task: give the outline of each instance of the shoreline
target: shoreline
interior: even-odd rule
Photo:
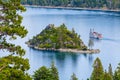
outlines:
[[[39,48],[28,44],[27,43],[28,47],[38,50],[43,51],[53,51],[66,52],[78,53],[83,54],[95,54],[100,53],[100,50],[99,49],[85,50],[71,49],[67,49],[59,48],[61,49],[48,48]]]
[[[83,10],[94,11],[98,11],[111,12],[119,12],[120,14],[120,9],[112,10],[114,9],[109,10],[111,9],[101,9],[91,8],[87,8],[73,7],[69,7],[55,6],[45,6],[31,5],[23,5],[26,7],[38,8],[42,8],[53,9],[59,9],[72,10]]]

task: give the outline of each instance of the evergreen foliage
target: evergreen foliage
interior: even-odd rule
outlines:
[[[90,78],[90,80],[120,80],[120,63],[119,63],[117,68],[114,73],[113,75],[112,68],[111,64],[109,64],[108,71],[108,72],[105,71],[104,73],[103,69],[102,64],[99,58],[97,58],[94,62],[94,68]],[[88,80],[89,80],[89,79],[88,78]]]
[[[120,80],[118,76],[118,72],[116,70],[113,77],[113,80]]]
[[[54,80],[59,80],[59,76],[58,71],[54,64],[54,62],[52,62],[51,69],[50,67],[52,78]]]
[[[117,68],[114,74],[114,80],[120,80],[120,63],[119,63]]]
[[[74,73],[71,75],[71,79],[69,80],[78,80],[78,79]]]
[[[113,77],[108,70],[108,72],[105,71],[107,70],[103,71],[103,69],[102,64],[99,58],[95,58],[97,59],[94,61],[94,68],[90,78],[91,79],[87,78],[87,80],[120,80],[120,70],[119,72],[120,68],[120,63],[114,73]],[[54,66],[54,62],[53,62],[50,68],[45,68],[47,67],[43,66],[39,69],[36,71],[35,72],[33,76],[33,79],[36,80],[59,80],[58,72],[56,67]],[[70,80],[78,80],[78,79],[74,73],[71,75],[71,76]],[[109,66],[110,69],[112,68],[111,63]],[[110,67],[111,66],[111,68]]]
[[[105,71],[103,78],[103,80],[113,80],[111,75]]]
[[[33,76],[33,79],[36,80],[59,80],[57,68],[54,66],[54,63],[52,63],[51,68],[47,68],[44,66],[43,66],[37,70],[35,72]]]
[[[24,12],[26,9],[20,4],[20,0],[0,0],[0,49],[5,50],[3,51],[8,51],[10,52],[8,56],[2,57],[0,59],[0,80],[31,80],[30,76],[25,72],[30,68],[29,65],[28,59],[24,59],[22,58],[25,54],[25,50],[20,47],[19,45],[17,46],[14,44],[8,42],[7,38],[10,38],[10,40],[14,40],[17,39],[17,35],[18,36],[22,38],[26,36],[27,32],[28,31],[24,28],[25,27],[21,25],[22,21],[22,16],[18,14],[20,13],[18,12]]]
[[[41,68],[36,71],[35,72],[33,76],[33,79],[36,80],[53,80],[50,78],[52,78],[50,70],[44,66],[41,67]]]
[[[65,48],[74,49],[87,50],[87,47],[83,44],[82,40],[81,40],[79,35],[76,35],[78,34],[74,32],[76,31],[69,31],[65,25],[63,24],[58,27],[53,26],[55,25],[49,25],[39,34],[31,39],[27,42],[29,46],[30,45],[31,45],[35,47],[42,48],[51,48],[56,49]]]
[[[55,6],[70,7],[74,7],[89,8],[100,8],[115,9],[120,9],[120,0],[21,0],[21,3],[25,5],[33,5],[48,6]]]
[[[101,62],[99,58],[96,58],[95,62],[94,60],[93,69],[94,67],[90,80],[102,80],[104,75],[103,67]]]

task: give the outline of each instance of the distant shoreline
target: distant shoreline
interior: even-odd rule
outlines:
[[[100,53],[100,50],[99,49],[85,50],[71,49],[67,49],[59,48],[61,49],[48,48],[39,48],[35,46],[30,45],[27,43],[25,43],[29,46],[28,47],[38,50],[43,51],[53,51],[66,52],[78,53],[83,54],[95,54]]]
[[[26,7],[41,8],[45,8],[52,9],[60,9],[73,10],[83,10],[94,11],[98,11],[111,12],[120,12],[120,9],[115,10],[105,9],[101,9],[91,8],[87,8],[73,7],[68,7],[54,6],[44,6],[30,5],[23,5]]]

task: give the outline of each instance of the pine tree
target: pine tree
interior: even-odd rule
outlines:
[[[78,80],[78,79],[74,73],[71,75],[71,79],[69,80]]]
[[[117,74],[119,72],[115,71],[114,73],[113,80],[120,80]]]
[[[50,69],[51,69],[51,72],[53,80],[59,80],[58,71],[54,64],[54,63],[53,61]]]
[[[56,67],[55,66],[53,61],[52,64],[50,68],[48,68],[44,66],[43,66],[37,70],[35,72],[33,76],[33,79],[36,80],[59,80],[58,72]]]
[[[120,80],[120,63],[119,63],[117,68],[114,74],[114,78],[113,76],[114,80]]]
[[[111,75],[105,71],[103,78],[103,80],[113,80]]]
[[[11,40],[17,39],[17,35],[18,36],[22,38],[26,36],[27,32],[28,31],[24,28],[25,27],[21,25],[22,21],[22,16],[19,15],[20,12],[24,12],[26,9],[20,4],[20,0],[0,0],[0,49],[5,50],[3,51],[8,51],[10,52],[9,55],[4,57],[0,58],[0,80],[31,80],[30,76],[25,72],[30,68],[29,65],[28,59],[25,59],[21,58],[25,55],[25,50],[20,47],[19,45],[17,46],[14,44],[8,42],[6,38],[10,37],[10,41]]]
[[[94,60],[93,69],[94,67],[90,80],[102,80],[104,75],[103,67],[101,62],[99,58],[96,58],[95,62]]]
[[[33,74],[33,79],[36,80],[53,80],[51,74],[50,69],[45,67],[46,66],[42,66],[42,67],[35,71],[34,76]]]

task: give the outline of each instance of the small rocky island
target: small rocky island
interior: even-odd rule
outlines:
[[[94,50],[89,50],[87,47],[80,38],[80,35],[77,34],[73,28],[72,31],[69,31],[65,25],[65,24],[60,25],[59,27],[55,27],[54,24],[50,24],[47,26],[46,27],[44,30],[43,29],[41,33],[35,36],[27,42],[26,42],[29,47],[39,50],[50,50],[57,51],[66,52],[81,53],[99,53],[100,51],[98,49]]]

